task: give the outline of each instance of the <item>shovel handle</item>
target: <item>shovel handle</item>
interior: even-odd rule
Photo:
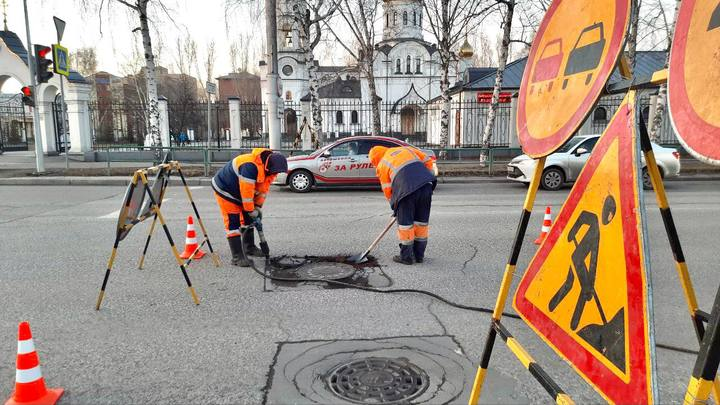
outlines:
[[[359,260],[361,260],[365,258],[377,245],[380,241],[387,233],[390,229],[395,223],[397,219],[394,215],[390,221],[384,229],[377,237],[367,249],[360,257]]]

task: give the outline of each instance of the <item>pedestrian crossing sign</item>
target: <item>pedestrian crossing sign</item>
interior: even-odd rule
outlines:
[[[520,283],[513,302],[514,307],[529,326],[561,356],[565,358],[607,401],[614,403],[653,403],[655,397],[655,377],[652,317],[650,303],[649,256],[647,250],[644,210],[641,189],[640,145],[635,127],[635,91],[630,91],[604,133],[600,138],[545,240],[530,263]]]

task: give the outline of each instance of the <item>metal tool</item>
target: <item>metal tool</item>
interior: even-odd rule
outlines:
[[[366,260],[366,256],[370,253],[371,250],[375,248],[380,241],[386,234],[395,223],[397,219],[394,215],[391,220],[383,230],[366,250],[361,254],[352,256],[347,259],[348,262],[358,264],[363,262]]]

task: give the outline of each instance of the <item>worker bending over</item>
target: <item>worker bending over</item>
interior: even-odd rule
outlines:
[[[232,265],[244,267],[249,267],[252,263],[245,255],[262,256],[261,250],[254,243],[254,229],[246,229],[261,220],[262,216],[261,210],[271,185],[278,173],[286,172],[288,168],[286,158],[282,155],[263,148],[255,148],[251,153],[238,156],[226,164],[212,179],[212,184],[225,226],[226,234],[232,254]]]
[[[414,262],[423,263],[429,230],[429,220],[433,190],[436,183],[435,177],[432,172],[433,167],[431,159],[418,149],[409,146],[388,148],[383,146],[374,146],[369,153],[370,161],[376,169],[376,173],[379,179],[384,193],[389,202],[398,222],[398,234],[400,241],[400,255],[393,258],[395,262],[410,265]]]

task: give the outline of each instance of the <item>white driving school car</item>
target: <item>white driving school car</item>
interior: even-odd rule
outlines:
[[[379,182],[368,155],[371,148],[375,146],[397,147],[411,145],[401,140],[389,137],[371,136],[359,136],[343,138],[308,155],[288,157],[288,172],[279,174],[273,184],[278,185],[287,185],[292,191],[301,193],[310,191],[313,186],[379,186]],[[433,160],[434,176],[438,174],[434,151],[420,149]]]
[[[547,157],[540,184],[543,189],[550,190],[557,190],[567,183],[574,182],[580,173],[598,140],[601,135],[591,135],[589,136],[575,136],[554,153]],[[662,177],[677,177],[680,172],[680,155],[676,149],[663,147],[652,142],[654,154]],[[529,183],[536,167],[537,161],[526,155],[521,155],[511,160],[507,167],[508,172],[507,179],[517,182]],[[643,168],[643,184],[645,188],[652,188],[651,182],[645,166],[644,156],[642,160]]]

